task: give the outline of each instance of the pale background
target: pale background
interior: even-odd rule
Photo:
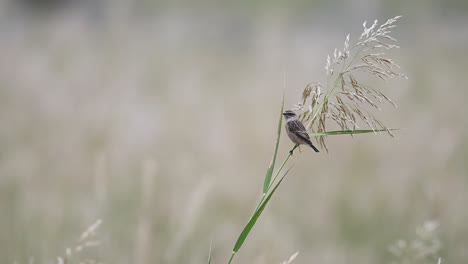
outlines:
[[[395,139],[382,135],[328,137],[330,153],[323,151],[318,155],[304,148],[301,155],[293,156],[296,166],[281,187],[236,258],[236,263],[278,263],[299,250],[295,263],[388,263],[396,258],[387,250],[397,239],[414,239],[416,227],[430,220],[439,221],[440,255],[446,263],[466,263],[468,259],[468,121],[467,92],[468,74],[468,1],[383,1],[359,0],[344,2],[318,1],[243,1],[220,3],[213,1],[60,1],[3,1],[0,7],[0,263],[26,263],[32,258],[38,263],[49,263],[76,243],[82,231],[97,219],[104,220],[96,236],[103,244],[80,255],[107,263],[206,263],[209,246],[212,240],[213,263],[226,263],[236,239],[256,204],[271,156],[282,93],[286,94],[286,108],[298,101],[307,82],[324,80],[326,55],[342,45],[347,32],[352,40],[361,33],[362,22],[402,15],[395,33],[401,48],[390,53],[410,79],[377,84],[399,105],[397,109],[386,107],[377,115],[390,127],[402,128]],[[282,138],[280,160],[292,145],[287,138]]]

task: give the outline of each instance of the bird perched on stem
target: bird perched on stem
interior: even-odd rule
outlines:
[[[294,151],[300,144],[305,144],[311,147],[315,152],[320,152],[312,143],[306,129],[302,123],[298,119],[295,113],[290,110],[288,110],[282,113],[286,121],[285,127],[288,135],[291,140],[296,144],[290,152],[292,156]]]

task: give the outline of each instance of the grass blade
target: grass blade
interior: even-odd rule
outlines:
[[[329,131],[318,133],[314,133],[308,134],[312,137],[328,136],[335,135],[346,135],[361,134],[370,133],[383,132],[399,130],[400,129],[376,129],[374,130],[341,130]]]
[[[254,213],[245,227],[239,236],[236,242],[230,259],[228,263],[229,264],[230,264],[233,259],[234,255],[236,254],[243,244],[253,227],[264,210],[266,206],[270,200],[272,196],[292,167],[285,172],[285,173],[277,183],[265,199]]]
[[[276,144],[275,147],[274,154],[271,161],[265,177],[263,188],[263,194],[265,195],[267,192],[269,188],[275,165],[278,150],[281,133],[282,127],[282,115],[284,107],[284,95],[283,98],[281,108],[278,125],[277,134]]]
[[[211,264],[212,252],[212,241],[210,241],[209,253],[208,258],[208,259],[207,263],[210,264]]]

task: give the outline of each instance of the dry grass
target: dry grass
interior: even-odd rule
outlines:
[[[437,230],[439,226],[439,223],[435,221],[428,221],[416,229],[416,235],[414,239],[409,240],[401,239],[399,240],[389,247],[389,251],[394,255],[395,259],[391,264],[425,264],[441,262],[440,253],[442,245]]]
[[[295,110],[300,111],[300,119],[307,124],[307,128],[313,132],[322,133],[327,131],[326,120],[332,120],[343,130],[355,130],[360,128],[360,120],[369,128],[375,131],[385,130],[393,137],[391,130],[381,121],[376,118],[369,107],[381,111],[380,105],[385,101],[396,107],[392,100],[377,88],[371,87],[366,80],[369,76],[379,78],[385,81],[396,77],[407,78],[397,70],[401,67],[386,56],[382,50],[391,50],[400,47],[388,43],[389,41],[396,42],[396,39],[391,36],[391,30],[396,27],[396,23],[401,16],[397,16],[388,20],[379,26],[377,19],[370,27],[366,27],[367,22],[363,23],[364,30],[355,44],[350,44],[350,35],[347,34],[342,51],[335,49],[332,57],[327,56],[326,71],[326,84],[312,83],[306,86],[302,94],[302,100],[295,106]],[[326,149],[325,136],[316,138],[321,146]],[[362,76],[364,72],[367,76]]]
[[[99,219],[85,230],[80,237],[75,246],[71,247],[67,247],[64,256],[57,256],[57,264],[79,263],[80,264],[98,264],[103,263],[92,259],[90,259],[81,257],[80,254],[90,248],[99,246],[102,243],[98,240],[96,240],[96,234],[97,230],[103,221]]]

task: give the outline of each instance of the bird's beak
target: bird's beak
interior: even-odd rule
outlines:
[[[284,113],[283,111],[282,115],[286,115],[285,111]]]

